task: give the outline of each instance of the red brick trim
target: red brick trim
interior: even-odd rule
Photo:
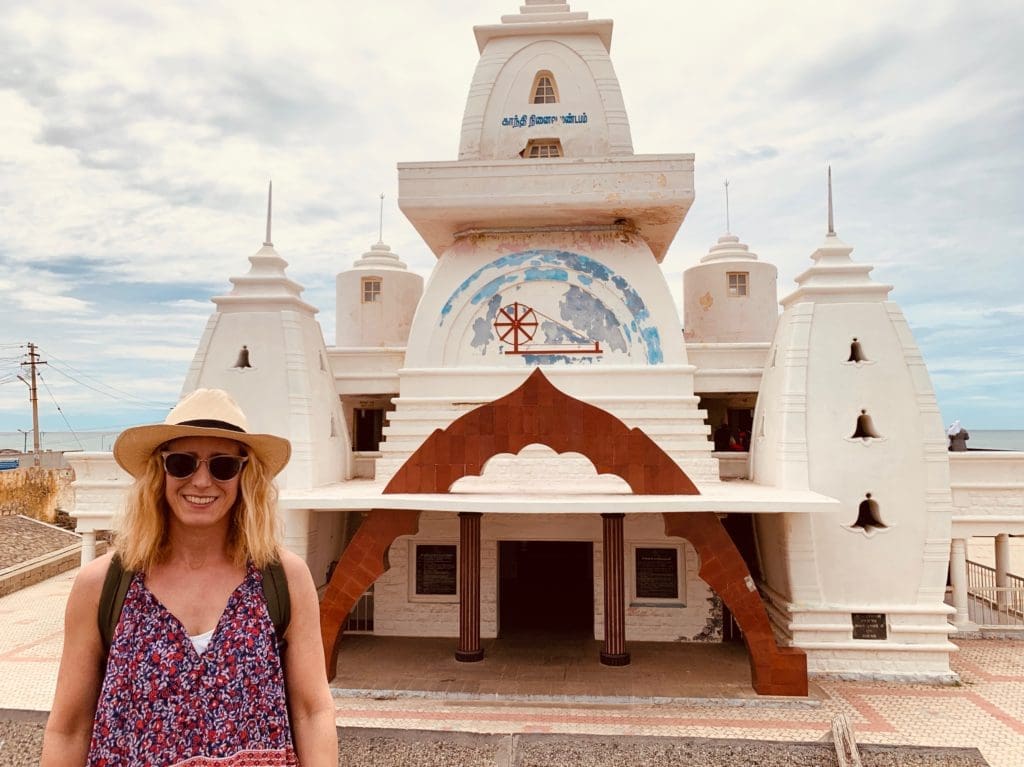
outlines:
[[[699,493],[694,484],[670,457],[639,428],[631,429],[610,413],[566,394],[552,385],[540,368],[536,368],[521,386],[505,396],[473,410],[457,419],[445,430],[437,430],[413,453],[388,484],[383,493],[446,493],[455,481],[466,475],[479,475],[485,462],[499,453],[516,454],[529,444],[545,444],[558,453],[578,452],[590,459],[599,473],[616,474],[626,481],[636,494],[686,495]]]
[[[335,568],[320,604],[320,625],[328,679],[333,679],[337,672],[338,645],[348,615],[362,595],[389,567],[387,552],[394,540],[401,535],[414,535],[418,530],[419,511],[376,509],[369,513],[344,551]]]
[[[764,605],[750,578],[750,573],[737,548],[716,514],[709,512],[699,513],[663,513],[666,535],[684,538],[696,548],[701,563],[699,575],[718,595],[729,608],[741,629],[750,655],[752,685],[758,694],[769,695],[807,696],[808,688],[805,653],[800,649],[780,647],[776,643]]]

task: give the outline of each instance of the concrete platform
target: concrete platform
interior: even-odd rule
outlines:
[[[599,661],[601,641],[555,637],[483,639],[484,660],[470,664],[454,660],[455,638],[382,637],[359,634],[342,636],[336,677],[331,684],[337,697],[416,697],[443,700],[496,700],[540,702],[631,704],[683,703],[693,705],[731,701],[739,705],[819,705],[826,694],[813,682],[807,699],[756,695],[751,685],[749,660],[745,647],[740,643],[676,644],[631,641],[628,645],[632,663],[623,667],[604,666]]]

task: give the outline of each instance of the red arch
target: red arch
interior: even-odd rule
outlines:
[[[684,471],[640,429],[631,429],[610,413],[570,396],[553,386],[538,367],[521,386],[507,395],[464,414],[443,430],[435,430],[401,467],[388,484],[383,493],[447,493],[454,482],[464,476],[479,475],[485,462],[499,453],[517,453],[529,444],[545,444],[559,453],[577,452],[589,458],[599,472],[620,475],[637,495],[695,495],[700,493]],[[696,547],[701,559],[701,576],[729,607],[743,631],[750,654],[754,689],[761,694],[807,695],[806,660],[802,651],[777,647],[762,602],[753,587],[745,563],[715,513],[665,513],[666,534],[686,538]],[[337,645],[345,619],[361,595],[387,569],[386,552],[397,536],[416,534],[419,512],[373,509],[344,552],[327,587],[321,607],[321,628],[329,677],[336,673]]]

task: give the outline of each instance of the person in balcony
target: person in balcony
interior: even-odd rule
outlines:
[[[969,438],[968,432],[962,427],[961,422],[957,419],[951,424],[947,430],[947,434],[949,441],[949,445],[948,450],[955,452],[968,451],[966,443]]]

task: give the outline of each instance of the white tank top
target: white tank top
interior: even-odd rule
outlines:
[[[202,655],[207,650],[213,635],[214,631],[212,628],[210,631],[197,635],[190,636],[190,639],[196,650],[197,654]]]

